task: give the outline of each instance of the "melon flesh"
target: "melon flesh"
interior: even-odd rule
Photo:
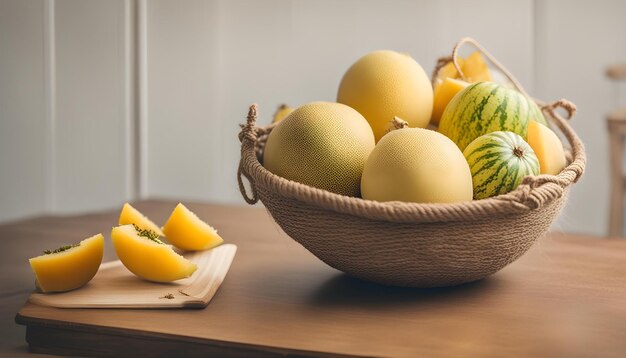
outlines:
[[[170,282],[188,277],[196,271],[197,267],[194,263],[186,259],[174,251],[170,245],[156,242],[148,238],[140,236],[138,232],[133,225],[125,225],[112,228],[111,236],[117,255],[126,268],[137,276],[143,279],[156,282]]]
[[[213,248],[222,244],[223,240],[218,234],[216,229],[215,229],[205,222],[198,218],[196,214],[192,212],[181,203],[179,203],[170,216],[163,228],[165,234],[168,241],[178,248],[185,250],[204,250]]]
[[[489,82],[493,81],[487,64],[480,53],[481,52],[475,51],[466,58],[461,68],[466,80],[471,83],[485,81]]]
[[[457,93],[467,87],[470,83],[460,80],[452,78],[446,78],[435,88],[434,95],[434,99],[433,112],[431,120],[432,124],[438,125],[441,117],[447,105]]]
[[[79,288],[85,285],[94,277],[98,270],[102,261],[104,246],[104,239],[102,234],[97,234],[80,242],[78,245],[57,253],[51,253],[32,258],[29,261],[32,269],[36,277],[36,285],[43,293],[54,292],[63,292]]]
[[[437,77],[437,83],[441,83],[442,82],[447,78],[452,78],[454,79],[459,78],[459,73],[455,67],[453,62],[449,62],[441,68],[438,72]],[[458,65],[463,69],[464,59],[459,57],[457,60]]]
[[[157,225],[128,203],[125,203],[121,211],[118,224],[123,225],[133,224],[138,226],[139,228],[152,231],[160,236],[164,236],[164,234],[160,228]]]
[[[538,122],[534,121],[529,121],[528,128],[527,140],[539,160],[540,166],[540,174],[548,174],[555,175],[561,172],[566,167],[566,158],[562,144],[558,137],[552,130]]]

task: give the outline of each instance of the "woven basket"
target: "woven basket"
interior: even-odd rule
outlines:
[[[260,161],[266,140],[273,127],[256,127],[257,105],[250,106],[247,121],[240,132],[241,158],[238,174],[239,187],[247,203],[253,204],[261,200],[273,218],[287,234],[327,264],[354,277],[387,285],[418,287],[434,287],[455,285],[481,279],[498,271],[524,254],[536,240],[545,234],[565,203],[569,187],[584,173],[585,159],[584,146],[567,121],[555,111],[558,106],[568,110],[570,118],[573,114],[573,106],[564,99],[541,107],[545,114],[561,131],[571,146],[571,154],[568,166],[557,175],[527,176],[515,191],[487,199],[451,204],[424,204],[397,202],[378,202],[340,195],[291,181],[275,175],[264,168]],[[250,181],[251,193],[247,194],[241,177]]]

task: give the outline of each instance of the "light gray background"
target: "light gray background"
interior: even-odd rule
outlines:
[[[624,89],[603,77],[608,64],[626,61],[626,2],[615,0],[579,1],[552,0],[540,1],[456,0],[434,1],[193,0],[189,1],[146,0],[84,1],[80,0],[0,0],[0,222],[46,213],[66,214],[119,207],[126,200],[149,197],[202,200],[244,205],[236,186],[235,173],[239,157],[238,124],[244,121],[248,104],[258,102],[262,121],[268,122],[276,106],[283,102],[296,105],[316,100],[334,100],[339,80],[351,63],[367,52],[378,49],[391,49],[409,53],[430,73],[437,57],[448,54],[456,41],[465,35],[475,37],[512,71],[532,94],[547,101],[564,97],[578,104],[579,112],[573,123],[586,145],[589,159],[586,175],[573,190],[566,210],[555,225],[557,229],[604,235],[606,229],[608,205],[608,145],[604,114],[623,102]]]

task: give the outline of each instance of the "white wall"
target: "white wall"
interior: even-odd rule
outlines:
[[[558,227],[565,230],[605,235],[607,230],[608,220],[609,178],[608,135],[606,127],[605,114],[624,102],[617,99],[615,95],[618,86],[607,79],[604,75],[606,67],[612,64],[626,62],[626,2],[618,0],[586,1],[552,0],[536,2],[535,53],[535,96],[548,100],[565,97],[578,105],[578,112],[572,123],[585,144],[588,160],[585,176],[573,187],[568,204],[558,222]]]
[[[27,215],[39,214],[47,208],[48,200],[47,194],[48,172],[46,165],[48,147],[45,82],[44,20],[44,5],[42,1],[29,0],[25,1],[0,1],[0,220],[14,219]]]
[[[127,85],[131,79],[128,71],[129,9],[133,1],[29,0],[1,0],[0,6],[0,221],[51,212],[68,213],[114,207],[134,194],[130,149],[132,113],[128,111],[132,98]]]
[[[262,121],[267,122],[277,106],[284,102],[295,105],[317,100],[334,101],[338,85],[344,72],[357,58],[372,50],[385,48],[408,52],[430,73],[437,57],[450,53],[453,43],[465,34],[479,38],[507,63],[525,83],[532,81],[533,37],[533,1],[522,1],[505,4],[499,1],[483,1],[469,4],[459,1],[394,1],[391,7],[388,1],[293,1],[283,0],[261,1],[191,1],[182,7],[169,1],[160,0],[147,2],[148,70],[148,195],[180,199],[190,197],[214,201],[242,203],[235,179],[239,156],[238,124],[244,122],[248,106],[258,102]],[[517,19],[507,37],[491,30],[494,26],[511,27],[509,19],[498,15],[506,11],[515,12]]]
[[[83,1],[75,0],[0,0],[0,176],[0,221],[45,212],[69,212],[114,207],[137,196],[201,200],[242,204],[234,178],[239,157],[238,124],[244,121],[249,103],[259,103],[262,122],[268,123],[276,106],[283,102],[296,105],[316,100],[334,100],[341,75],[357,58],[371,50],[386,48],[411,53],[429,73],[437,57],[448,54],[455,41],[466,35],[478,39],[519,78],[530,92],[546,100],[567,97],[581,108],[574,124],[585,140],[590,160],[589,171],[570,196],[570,203],[558,225],[562,229],[605,234],[608,178],[606,133],[603,115],[615,105],[614,87],[603,77],[603,68],[610,63],[626,60],[626,25],[620,18],[626,11],[626,3],[616,0],[584,1],[508,1],[486,0],[403,1],[191,0],[187,1],[149,0]],[[133,34],[136,21],[139,38],[135,44]],[[138,159],[132,154],[139,148]]]

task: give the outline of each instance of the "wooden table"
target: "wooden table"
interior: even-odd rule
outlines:
[[[190,208],[217,227],[226,241],[237,244],[239,250],[224,284],[207,308],[200,310],[111,310],[55,309],[26,304],[15,318],[18,323],[27,326],[26,335],[31,351],[62,354],[105,355],[208,355],[241,357],[290,355],[299,356],[347,355],[351,356],[546,356],[609,356],[622,357],[626,355],[626,242],[560,234],[553,234],[543,239],[524,257],[490,278],[474,283],[445,289],[409,289],[385,287],[358,281],[329,268],[284,234],[263,209],[191,204]],[[42,249],[77,240],[100,231],[106,234],[115,223],[117,212],[65,218],[38,218],[0,227],[0,238],[3,244],[1,283],[19,293],[32,288],[32,278],[25,259]],[[158,222],[163,222],[175,203],[151,201],[137,204],[139,209]],[[111,246],[107,242],[106,259],[115,258]]]

